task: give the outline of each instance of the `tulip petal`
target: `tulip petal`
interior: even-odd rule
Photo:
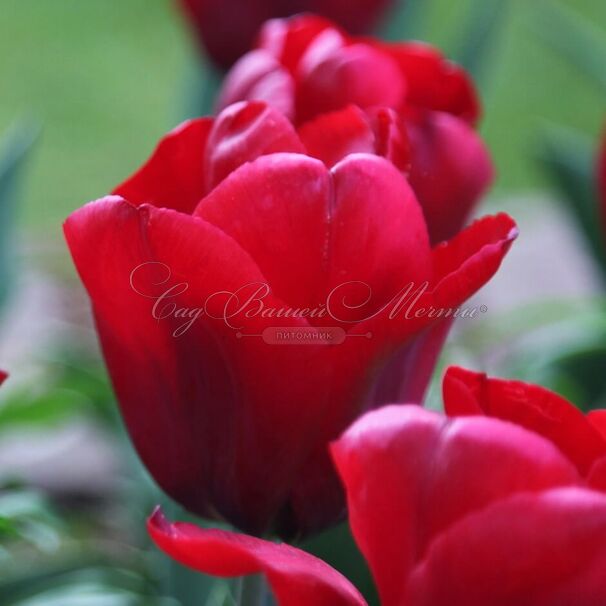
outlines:
[[[351,318],[340,315],[346,296],[361,298],[372,296],[368,305],[356,308],[352,313],[357,317],[365,317],[372,306],[376,307],[410,281],[420,282],[429,276],[429,244],[422,214],[414,196],[401,174],[387,161],[371,155],[351,155],[328,172],[321,162],[302,155],[273,153],[235,171],[199,204],[195,214],[221,228],[250,253],[271,285],[273,292],[292,306],[315,308],[326,302],[332,292],[332,322],[350,322]]]
[[[452,320],[446,320],[435,324],[425,329],[391,355],[383,368],[377,370],[368,397],[368,401],[364,409],[370,410],[389,403],[422,404],[439,356],[452,325]]]
[[[591,423],[603,437],[606,441],[606,409],[600,409],[598,410],[593,410],[588,413],[587,417]]]
[[[253,100],[265,102],[272,106],[289,118],[294,118],[294,103],[295,85],[291,74],[268,52],[264,50],[256,50],[248,53],[241,58],[228,73],[222,86],[217,103],[217,108],[221,110],[238,101]]]
[[[383,313],[358,324],[349,331],[353,334],[372,334],[380,342],[402,342],[406,337],[439,322],[443,322],[453,318],[455,313],[468,298],[482,287],[497,271],[512,242],[517,237],[517,229],[513,220],[504,213],[479,220],[461,232],[453,239],[437,246],[432,250],[433,278],[428,282],[404,283],[402,290],[391,300]]]
[[[431,547],[425,560],[412,576],[406,603],[412,606],[442,606],[446,604],[464,604],[468,606],[552,606],[556,605],[595,606],[606,601],[606,496],[596,492],[576,488],[567,488],[547,491],[541,494],[522,494],[493,505],[460,521],[437,539]]]
[[[433,539],[458,520],[507,496],[525,491],[532,492],[579,483],[580,479],[574,468],[552,444],[536,435],[513,425],[482,417],[463,418],[452,421],[416,406],[399,406],[391,405],[367,414],[351,426],[332,446],[333,457],[346,489],[352,531],[373,572],[384,606],[396,606],[404,604],[405,580],[416,564],[422,560]]]
[[[299,63],[296,105],[297,122],[301,123],[323,113],[344,108],[352,103],[364,109],[376,106],[395,107],[399,106],[405,93],[405,86],[396,62],[388,55],[377,50],[368,44],[356,43],[347,45],[335,44],[333,32],[328,30],[317,36]]]
[[[606,456],[605,456],[595,461],[590,469],[587,479],[587,484],[592,488],[606,493]]]
[[[116,188],[113,193],[127,200],[134,205],[149,204],[159,207],[169,208],[190,214],[205,193],[204,167],[204,158],[208,136],[214,121],[208,118],[186,121],[172,131],[162,139],[149,159],[137,172]]]
[[[460,67],[444,58],[438,50],[427,44],[416,42],[393,44],[375,43],[376,47],[385,52],[396,61],[406,84],[405,105],[414,108],[446,112],[463,119],[473,125],[477,122],[480,112],[479,100],[472,81],[468,74]]]
[[[264,532],[287,501],[297,470],[315,447],[330,393],[322,394],[332,372],[313,346],[281,347],[265,344],[260,337],[267,326],[307,326],[306,320],[234,316],[232,322],[241,321],[249,338],[240,338],[221,316],[222,302],[213,297],[207,313],[198,318],[187,331],[176,334],[188,321],[163,311],[170,308],[197,310],[215,293],[236,291],[246,285],[267,282],[250,257],[229,236],[199,218],[149,206],[135,208],[120,198],[113,197],[89,204],[72,215],[66,222],[65,232],[75,263],[92,300],[103,350],[128,429],[142,460],[163,489],[179,502],[200,515],[221,515],[253,533]],[[168,298],[160,308],[160,317],[152,315],[157,297],[168,288],[186,284],[187,290]],[[312,385],[303,374],[299,382],[291,379],[303,364],[317,380]],[[133,269],[154,261],[153,272],[132,278]],[[264,300],[268,307],[279,309],[286,305],[270,294]],[[238,478],[227,483],[225,477]]]
[[[299,134],[308,154],[323,161],[329,168],[349,154],[354,153],[375,153],[375,138],[364,112],[356,106],[349,106],[345,109],[327,113],[307,122],[299,128]]]
[[[289,120],[275,109],[261,102],[241,102],[228,107],[218,115],[208,138],[206,166],[206,192],[210,191],[234,170],[246,162],[252,161],[260,156],[277,152],[285,152],[304,153],[304,147]]]
[[[432,243],[435,244],[453,237],[460,231],[482,196],[491,184],[493,177],[493,171],[489,154],[482,141],[469,125],[460,119],[449,114],[441,112],[425,112],[421,119],[409,121],[408,126],[412,149],[410,182],[417,196],[425,214]]]
[[[8,375],[9,374],[4,371],[0,370],[0,385],[7,379]]]
[[[518,381],[489,378],[484,374],[457,367],[449,367],[444,378],[443,387],[445,410],[449,416],[474,415],[481,414],[512,422],[537,433],[551,441],[576,465],[582,475],[586,475],[595,460],[606,455],[606,441],[593,424],[591,418],[586,417],[574,405],[558,395],[544,388]]]
[[[294,73],[301,58],[312,41],[325,30],[330,29],[342,35],[337,27],[329,21],[316,15],[305,14],[294,16],[288,19],[273,19],[266,22],[261,30],[257,47],[266,50],[292,73]]]
[[[408,138],[405,127],[395,112],[387,108],[379,108],[365,112],[355,106],[349,106],[345,109],[327,113],[305,123],[299,130],[299,134],[308,154],[321,160],[330,168],[348,155],[354,153],[369,153],[378,155],[386,158],[402,171],[407,171],[410,163],[410,152]]]
[[[433,249],[434,272],[434,304],[439,308],[456,307],[466,300],[490,279],[498,269],[504,257],[518,234],[517,227],[513,219],[504,213],[479,219],[452,239],[439,245]]]
[[[135,205],[146,203],[190,214],[201,199],[231,172],[241,165],[262,155],[278,152],[304,152],[304,147],[288,119],[277,111],[264,103],[256,101],[236,103],[222,111],[215,120],[207,119],[192,120],[183,124],[164,137],[146,164],[113,192]]]
[[[279,544],[244,535],[213,529],[203,529],[188,523],[170,523],[158,508],[148,521],[148,530],[156,545],[168,555],[182,564],[200,572],[222,577],[230,577],[261,573],[265,575],[276,597],[279,606],[365,606],[366,602],[352,584],[342,575],[323,561],[307,553],[283,543]]]

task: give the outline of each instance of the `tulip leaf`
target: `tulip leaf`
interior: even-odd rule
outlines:
[[[506,15],[510,5],[510,0],[474,0],[469,7],[466,22],[462,26],[459,40],[455,54],[455,58],[474,78],[477,82],[481,82],[482,78],[487,71],[487,64],[495,56],[494,49],[499,40],[500,31],[507,20]]]
[[[17,426],[44,426],[55,425],[78,414],[84,413],[90,406],[89,400],[82,394],[76,391],[58,389],[38,394],[31,394],[26,390],[19,390],[16,394],[12,394],[9,400],[0,407],[0,432],[12,429]]]
[[[10,287],[10,282],[14,274],[12,268],[16,207],[22,170],[28,153],[37,135],[38,129],[28,124],[16,124],[4,137],[0,144],[0,306],[5,300]]]
[[[381,37],[387,40],[398,41],[409,39],[421,39],[426,28],[429,9],[431,3],[426,0],[407,0],[404,2],[397,2],[388,19],[384,20],[384,24],[381,30]]]
[[[60,520],[52,513],[46,501],[36,492],[25,490],[9,490],[0,495],[0,538],[24,540],[40,550],[51,552],[56,548],[58,541],[58,534],[62,527]]]
[[[606,70],[604,64],[604,57],[606,57],[606,39],[604,32],[569,8],[553,0],[542,0],[535,5],[536,17],[532,23],[533,29],[537,36],[583,72],[590,80],[598,85],[606,94]]]
[[[354,540],[347,521],[338,526],[328,530],[317,536],[307,540],[301,547],[305,551],[313,554],[326,562],[341,573],[353,583],[364,596],[370,606],[378,606],[378,596],[367,565]]]
[[[606,238],[601,228],[602,224],[599,215],[598,196],[594,172],[595,166],[595,155],[592,145],[580,135],[562,127],[553,126],[545,129],[540,159],[548,175],[558,187],[567,210],[574,219],[585,237],[588,247],[606,279]]]
[[[594,311],[569,315],[566,319],[557,319],[544,325],[539,329],[527,332],[520,346],[512,348],[509,358],[505,360],[505,368],[501,374],[544,386],[564,396],[583,411],[606,407],[606,376],[603,371],[606,366],[606,307],[602,306]]]
[[[20,579],[7,582],[0,581],[0,592],[2,606],[29,606],[68,605],[81,606],[85,604],[93,606],[123,606],[181,606],[175,599],[158,596],[156,589],[147,578],[136,571],[114,568],[99,564],[90,566],[91,557],[85,553],[80,556],[79,560],[53,570],[33,571],[30,563],[27,573]]]

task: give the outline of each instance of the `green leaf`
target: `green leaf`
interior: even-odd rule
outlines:
[[[408,39],[419,39],[423,38],[423,33],[427,28],[428,15],[431,2],[428,0],[406,0],[403,2],[397,2],[388,19],[385,20],[380,32],[383,39],[394,41],[400,41]]]
[[[60,532],[64,529],[61,521],[55,516],[46,500],[39,494],[33,491],[25,490],[11,490],[0,495],[0,540],[21,540],[30,544],[40,551],[51,553],[57,550],[60,544]]]
[[[500,38],[500,34],[504,25],[507,21],[507,15],[511,4],[509,0],[474,0],[469,7],[466,21],[462,26],[454,57],[474,78],[479,83],[486,73],[490,61],[496,57],[495,48]]]
[[[364,596],[370,606],[379,606],[378,597],[369,569],[352,536],[348,522],[343,523],[305,542],[300,547],[305,551],[315,555],[326,562],[339,571],[355,585]]]
[[[103,568],[92,568],[67,573],[41,579],[33,579],[28,587],[22,586],[18,592],[1,593],[5,598],[2,604],[8,606],[178,606],[178,603],[171,599],[157,597],[146,591],[141,579],[135,575],[122,573],[119,569]]]
[[[38,134],[38,129],[30,124],[21,123],[13,126],[0,143],[0,306],[4,303],[10,287],[10,282],[14,274],[12,269],[13,263],[12,247],[14,243],[15,213],[18,197],[18,188],[24,163],[30,149]]]
[[[555,125],[544,128],[543,143],[539,157],[548,175],[561,192],[566,209],[574,219],[584,235],[589,250],[606,278],[606,239],[601,228],[602,224],[600,220],[594,170],[595,166],[595,154],[592,143],[576,132]]]
[[[606,308],[602,307],[590,312],[574,315],[546,324],[540,328],[529,331],[518,345],[510,348],[510,354],[504,361],[503,375],[517,378],[546,387],[564,396],[584,411],[606,407],[606,376],[603,371],[606,366]]]
[[[548,45],[561,55],[566,58],[606,93],[606,72],[604,61],[606,54],[606,38],[603,31],[571,9],[554,0],[539,0],[534,6],[536,14],[532,24],[534,33]]]

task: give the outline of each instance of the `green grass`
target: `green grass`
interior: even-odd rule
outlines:
[[[186,76],[193,52],[189,37],[171,1],[165,0],[0,0],[0,133],[16,118],[26,115],[41,122],[43,129],[30,168],[22,217],[27,227],[44,228],[46,237],[59,237],[62,218],[83,203],[106,193],[144,160],[159,137],[182,117]],[[533,159],[542,122],[550,121],[563,124],[597,136],[605,116],[603,98],[599,90],[563,58],[557,56],[539,40],[532,26],[541,26],[541,14],[534,1],[513,0],[483,83],[485,107],[483,130],[497,161],[499,192],[544,186],[544,180]],[[464,14],[473,1],[433,0],[419,34],[454,53],[460,38]],[[559,0],[584,16],[606,33],[606,4],[591,0]]]

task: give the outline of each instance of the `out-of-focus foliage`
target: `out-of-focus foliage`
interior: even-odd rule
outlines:
[[[568,211],[584,235],[590,251],[606,279],[606,238],[601,228],[602,224],[599,214],[596,167],[596,144],[602,130],[596,130],[590,140],[579,132],[553,125],[545,130],[541,159],[547,175],[558,188]],[[585,75],[589,83],[606,95],[606,70],[604,64],[606,53],[606,22],[602,31],[590,22],[559,4],[541,1],[541,27],[536,26],[537,33],[559,54],[573,65],[581,74]],[[606,114],[606,104],[602,109]]]
[[[76,416],[95,416],[112,424],[117,422],[118,418],[113,396],[102,363],[90,352],[66,349],[54,354],[47,362],[48,372],[46,377],[11,390],[8,396],[4,397],[0,409],[0,432],[9,431],[15,427],[48,427],[60,424]]]
[[[0,307],[4,303],[10,288],[15,273],[13,247],[15,241],[16,215],[20,181],[23,175],[22,169],[29,150],[35,138],[36,130],[33,126],[23,123],[14,125],[4,136],[0,141]]]
[[[585,238],[588,250],[601,270],[606,284],[606,238],[603,232],[599,208],[595,170],[596,142],[562,127],[551,126],[545,130],[543,147],[540,158],[553,183],[559,190],[559,196],[568,212]]]
[[[42,228],[51,225],[58,240],[60,220],[85,201],[103,195],[135,169],[160,137],[183,116],[183,84],[190,82],[197,51],[170,0],[115,2],[104,0],[55,0],[51,2],[0,0],[0,79],[6,83],[0,102],[0,130],[10,123],[17,111],[29,110],[44,123],[44,136],[34,164],[25,216],[29,224]],[[594,132],[601,120],[602,103],[599,94],[587,85],[586,78],[539,40],[534,27],[543,27],[535,2],[470,0],[406,0],[388,21],[390,38],[410,37],[424,39],[443,47],[448,54],[483,59],[486,52],[492,57],[483,71],[483,94],[486,106],[484,130],[497,162],[501,189],[536,187],[545,183],[540,171],[522,152],[535,144],[539,116],[589,133]],[[494,48],[463,51],[463,35],[475,14],[479,23],[488,3],[499,8]],[[594,23],[606,23],[606,4],[592,0],[559,0]],[[574,103],[565,95],[553,95],[554,90],[574,91]]]

